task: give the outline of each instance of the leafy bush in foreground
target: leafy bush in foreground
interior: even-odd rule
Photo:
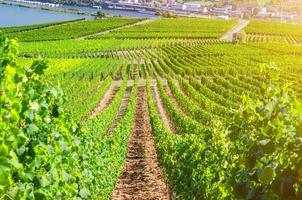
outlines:
[[[302,105],[291,91],[284,87],[279,87],[275,85],[271,85],[268,89],[265,98],[261,101],[252,101],[248,99],[244,99],[243,108],[239,111],[240,115],[236,118],[230,128],[230,137],[234,142],[233,144],[234,154],[237,154],[237,158],[234,177],[236,177],[235,189],[238,197],[248,199],[252,198],[263,199],[301,199],[302,191],[302,142]]]
[[[15,62],[18,49],[18,45],[16,41],[0,36],[0,199],[57,199],[68,198],[78,196],[85,196],[85,188],[82,188],[78,183],[81,178],[80,167],[80,143],[76,136],[79,132],[77,125],[72,122],[62,108],[64,101],[63,91],[58,88],[49,86],[41,77],[47,67],[46,61],[36,61],[29,67],[21,67]]]

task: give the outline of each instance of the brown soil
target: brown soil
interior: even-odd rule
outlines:
[[[145,76],[148,77],[149,75],[148,71],[147,70],[146,64],[143,62],[141,66],[142,66],[142,70],[145,72]],[[146,77],[141,76],[144,78]]]
[[[116,189],[113,194],[112,199],[117,200],[166,200],[170,199],[170,193],[167,184],[165,183],[163,174],[158,162],[154,141],[152,136],[152,132],[147,104],[147,96],[145,87],[139,87],[138,92],[138,98],[136,106],[136,116],[133,131],[129,141],[127,157],[123,173],[116,185]]]
[[[176,129],[165,108],[161,99],[160,96],[158,89],[156,85],[155,85],[151,87],[152,92],[155,104],[156,104],[157,110],[161,116],[164,123],[169,130],[170,132],[175,133],[176,131]]]
[[[138,76],[140,79],[139,68],[138,70],[139,65],[138,64],[134,64],[134,69],[132,75],[132,79],[134,79],[134,77]]]
[[[90,116],[90,118],[91,118],[95,117],[98,113],[104,110],[112,101],[116,93],[118,92],[119,88],[118,86],[112,84],[109,89],[108,89],[104,95],[103,99],[101,101],[97,106],[92,112]]]
[[[182,107],[180,105],[174,95],[171,89],[167,84],[165,87],[164,85],[164,88],[167,94],[170,98],[173,103],[176,107],[177,108],[183,111]]]
[[[120,106],[119,109],[118,113],[114,120],[111,124],[106,134],[105,135],[111,134],[116,126],[119,122],[123,116],[125,112],[129,102],[131,94],[132,86],[128,86],[125,93]]]

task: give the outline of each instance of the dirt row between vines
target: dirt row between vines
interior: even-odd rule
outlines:
[[[147,103],[147,93],[145,87],[138,87],[138,97],[137,101],[134,128],[129,140],[127,157],[123,173],[116,185],[116,188],[111,199],[116,200],[166,200],[170,199],[170,192],[168,187],[164,180],[164,175],[159,165],[151,128],[150,120]]]
[[[111,134],[114,130],[117,125],[120,121],[124,115],[127,108],[128,104],[130,100],[131,92],[133,87],[132,86],[128,86],[126,89],[126,91],[122,99],[121,105],[120,105],[118,113],[114,120],[111,124],[106,134],[107,135]]]
[[[92,112],[90,116],[91,118],[95,117],[98,113],[102,111],[107,107],[108,107],[113,100],[115,95],[118,91],[119,90],[119,86],[115,85],[112,84],[109,89],[108,89],[104,95],[103,99],[100,102],[97,106]]]
[[[157,110],[159,114],[162,118],[163,122],[170,132],[175,133],[176,133],[176,128],[173,122],[169,116],[165,107],[160,96],[159,91],[157,87],[157,85],[155,85],[151,87],[151,90],[152,94]]]
[[[172,91],[170,87],[168,86],[170,85],[168,85],[164,86],[164,88],[166,93],[169,97],[172,102],[176,108],[185,113],[184,109],[182,107],[177,100]]]
[[[105,93],[103,97],[98,104],[90,114],[89,118],[93,118],[100,112],[101,112],[109,106],[113,100],[116,94],[119,90],[121,85],[122,85],[123,80],[114,80],[116,81],[112,81],[112,83],[109,88]],[[138,86],[146,86],[146,80],[142,79],[139,79],[138,82]],[[134,85],[134,80],[128,80],[127,85],[127,87],[133,87]],[[96,93],[98,91],[101,85],[101,83],[99,84],[97,89],[94,89]],[[120,113],[119,111],[119,115],[120,115],[122,111],[122,115],[123,114],[123,110],[122,108]],[[153,85],[155,81],[153,81],[155,80],[151,81],[151,85]],[[129,100],[129,98],[126,99]],[[124,106],[123,108],[125,108]]]

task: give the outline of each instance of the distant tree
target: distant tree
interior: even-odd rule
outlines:
[[[161,16],[161,12],[160,11],[156,11],[155,14],[157,16]]]
[[[97,13],[97,18],[104,18],[106,16],[104,12],[101,10],[100,9]]]
[[[166,17],[168,18],[172,18],[176,16],[171,12],[169,10],[167,13],[166,11]]]
[[[155,15],[164,17],[165,18],[173,18],[177,17],[173,12],[169,11],[157,11],[155,14]]]

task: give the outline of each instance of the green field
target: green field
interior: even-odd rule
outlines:
[[[90,35],[94,33],[100,32],[119,27],[125,25],[134,23],[138,21],[137,19],[132,19],[114,18],[112,19],[86,20],[81,20],[74,23],[65,23],[60,26],[52,26],[36,29],[24,31],[9,33],[9,28],[4,32],[8,32],[8,36],[17,38],[21,41],[37,41],[71,39],[77,38],[83,36]]]
[[[12,178],[10,183],[0,187],[0,197],[19,187],[21,192],[16,193],[16,199],[21,199],[20,194],[31,193],[43,199],[122,199],[126,197],[146,199],[246,199],[302,199],[301,157],[301,106],[299,111],[293,111],[290,102],[291,98],[284,93],[281,100],[277,99],[278,91],[270,88],[275,93],[268,95],[265,91],[267,76],[263,74],[263,66],[273,66],[278,68],[279,78],[276,83],[284,85],[297,96],[295,107],[302,99],[302,47],[283,40],[274,41],[250,39],[248,43],[236,44],[220,40],[221,36],[236,24],[236,20],[225,21],[221,20],[185,18],[167,19],[159,19],[137,25],[142,20],[117,18],[104,20],[68,22],[62,24],[40,25],[5,30],[10,38],[16,38],[21,42],[17,61],[22,66],[29,66],[33,61],[42,57],[47,58],[49,66],[42,78],[53,85],[60,85],[66,96],[64,107],[83,130],[82,134],[75,137],[82,144],[79,157],[74,155],[73,159],[77,161],[79,168],[55,171],[44,165],[43,170],[36,172],[42,176],[21,177],[20,182],[32,183],[35,179],[40,184],[27,185],[28,191],[18,185],[18,181]],[[271,36],[302,37],[300,26],[280,24],[255,20],[245,28],[249,38],[256,34]],[[277,100],[269,102],[262,107],[264,114],[255,112],[251,115],[253,105],[243,107],[251,101],[271,99]],[[99,34],[104,31],[127,25],[134,24],[134,26]],[[259,129],[255,130],[250,127],[259,119]],[[61,186],[53,185],[56,176]],[[290,118],[288,113],[296,114],[297,118]],[[166,186],[170,191],[169,195],[163,191]],[[165,187],[159,187],[164,182]],[[69,166],[73,165],[69,159]],[[277,114],[282,111],[284,115]]]
[[[236,24],[236,20],[225,21],[221,20],[213,20],[209,23],[208,19],[191,18],[193,19],[181,18],[177,18],[175,19],[161,19],[153,21],[149,23],[138,25],[130,28],[113,31],[109,34],[107,34],[100,36],[96,36],[92,37],[93,39],[98,38],[145,38],[216,38],[220,36],[234,25]]]
[[[302,25],[300,24],[295,24],[281,23],[277,21],[252,20],[249,24],[245,29],[245,30],[248,35],[248,41],[251,42],[286,42],[292,44],[301,44],[302,40]]]

